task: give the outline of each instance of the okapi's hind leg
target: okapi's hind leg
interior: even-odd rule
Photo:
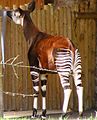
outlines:
[[[38,101],[39,87],[39,73],[35,71],[30,71],[31,77],[32,77],[33,87],[34,96],[33,103],[33,113],[31,117],[32,118],[37,118],[37,111]]]
[[[77,49],[75,52],[75,59],[73,72],[74,80],[76,88],[78,98],[78,102],[79,116],[82,117],[83,115],[83,90],[81,76],[82,72],[81,63],[81,58],[79,53]]]
[[[46,87],[47,79],[47,75],[46,74],[42,74],[40,75],[41,83],[41,87],[42,101],[42,113],[41,118],[44,119],[46,118]]]
[[[63,112],[62,119],[64,119],[65,115],[66,117],[68,105],[71,93],[72,89],[71,91],[69,79],[71,71],[72,63],[72,61],[71,52],[65,49],[64,49],[62,50],[61,50],[56,53],[55,60],[56,69],[57,69],[60,79],[62,87],[63,87],[64,95],[63,108]]]

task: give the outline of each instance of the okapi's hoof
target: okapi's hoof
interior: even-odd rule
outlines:
[[[59,119],[59,120],[63,120],[67,117],[67,113],[63,114],[62,114],[60,118]]]
[[[80,119],[83,118],[83,112],[81,112],[80,111],[79,116]]]
[[[37,119],[39,117],[35,116],[31,116],[31,119]]]
[[[41,119],[44,120],[46,119],[46,116],[41,116]]]
[[[33,119],[34,119],[38,118],[37,111],[37,109],[35,108],[33,108],[33,113],[31,117]]]
[[[33,115],[32,114],[31,119],[36,119],[40,117],[37,115]]]
[[[63,113],[59,119],[60,120],[64,120],[68,118],[68,117],[72,115],[72,112],[66,112],[68,113]]]
[[[46,109],[45,109],[41,111],[43,112],[42,113],[41,118],[42,120],[46,119]]]

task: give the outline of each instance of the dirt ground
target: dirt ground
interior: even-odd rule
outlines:
[[[4,112],[4,118],[18,118],[25,117],[30,118],[31,114],[32,116],[32,111],[16,111],[18,112],[14,111],[9,111],[11,112]],[[53,110],[48,110],[47,113],[47,119],[45,120],[62,120],[61,118],[62,112],[63,111]],[[93,109],[92,110],[84,111],[83,116],[83,118],[80,118],[82,120],[97,120],[97,110]],[[68,112],[68,113],[65,119],[64,120],[75,120],[79,119],[79,118],[78,112]],[[41,111],[38,111],[38,114],[41,115]],[[37,119],[39,120],[41,118]]]
[[[97,120],[97,110],[94,109],[85,111],[84,110],[83,117],[79,119],[84,120]],[[78,120],[79,118],[78,112],[69,112],[66,117],[67,118],[63,120]],[[48,114],[48,117],[51,118],[55,118],[56,120],[56,118],[60,120],[61,120],[60,117],[61,119],[60,115],[61,117],[62,113],[59,113],[55,114]]]

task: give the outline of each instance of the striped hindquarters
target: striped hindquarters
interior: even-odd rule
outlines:
[[[75,54],[75,58],[73,68],[73,74],[76,87],[77,86],[82,86],[82,82],[81,78],[82,70],[81,61],[81,57],[79,52],[78,49],[76,49]]]
[[[56,68],[57,70],[61,81],[62,87],[66,88],[70,87],[69,78],[71,73],[73,62],[73,57],[72,52],[68,49],[61,49],[57,51],[55,55],[55,62]]]

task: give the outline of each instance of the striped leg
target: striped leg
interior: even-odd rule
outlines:
[[[56,67],[61,81],[62,86],[64,90],[64,95],[63,110],[64,114],[63,117],[64,117],[67,111],[68,105],[69,100],[71,92],[69,79],[71,71],[72,64],[72,60],[71,53],[70,51],[63,49],[65,50],[62,50],[56,53],[55,60]]]
[[[42,117],[41,115],[42,119],[44,119],[46,118],[46,87],[47,79],[47,75],[45,74],[41,74],[40,78],[41,80],[41,87],[42,101]]]
[[[81,58],[79,53],[77,49],[75,52],[75,59],[73,72],[74,76],[74,79],[76,87],[78,98],[78,102],[79,106],[78,104],[79,110],[79,115],[82,116],[83,110],[83,90],[81,78],[82,69],[81,66]]]
[[[38,100],[39,88],[39,73],[35,71],[31,71],[30,73],[32,78],[33,86],[34,95],[33,106],[33,113],[31,118],[36,118],[37,116],[37,110],[38,102],[37,104]]]

